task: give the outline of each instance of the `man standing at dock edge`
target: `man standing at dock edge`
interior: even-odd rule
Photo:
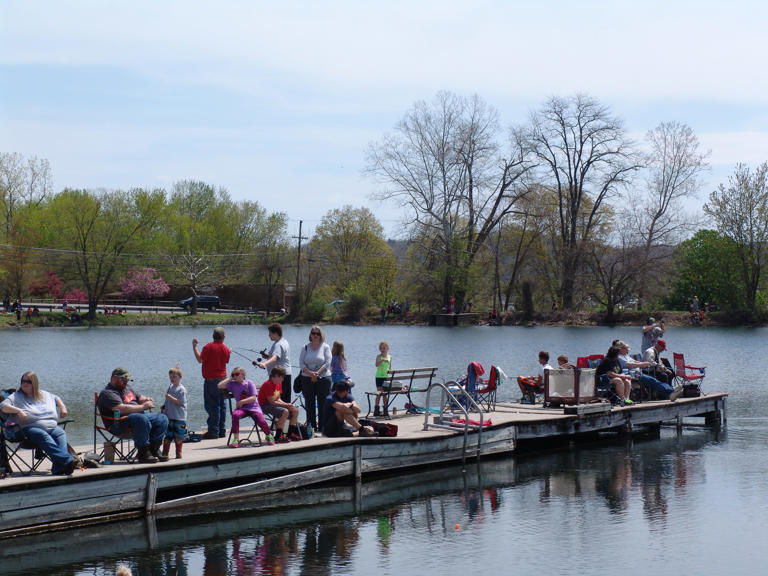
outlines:
[[[223,397],[217,385],[227,377],[226,365],[230,359],[230,349],[224,344],[225,332],[224,327],[218,326],[213,330],[213,341],[205,345],[200,353],[197,348],[198,342],[196,338],[192,340],[194,354],[198,362],[202,364],[202,375],[204,379],[204,406],[207,413],[207,431],[202,437],[206,439],[224,438],[226,434],[226,405]]]

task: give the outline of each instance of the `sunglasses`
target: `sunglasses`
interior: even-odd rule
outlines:
[[[30,379],[26,378],[22,378],[21,381],[22,385],[24,383],[32,383],[34,382]]]
[[[319,336],[322,334],[319,332],[311,332],[310,335],[313,336]]]

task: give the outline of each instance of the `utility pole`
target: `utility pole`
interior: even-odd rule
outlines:
[[[298,236],[292,236],[298,241],[297,256],[297,264],[295,288],[296,298],[299,294],[300,278],[301,247],[301,241],[309,238],[302,236],[302,227],[304,221],[300,220],[299,227],[299,231]]]

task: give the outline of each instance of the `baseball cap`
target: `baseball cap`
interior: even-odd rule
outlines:
[[[129,373],[125,368],[120,367],[113,369],[112,376],[117,376],[123,378],[130,381],[133,380]]]
[[[662,350],[666,350],[667,349],[665,340],[661,339],[659,339],[656,343],[660,345]]]

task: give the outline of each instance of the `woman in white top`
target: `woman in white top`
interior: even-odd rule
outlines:
[[[38,377],[34,372],[28,371],[21,376],[20,389],[0,404],[0,409],[3,413],[11,416],[11,421],[17,424],[21,430],[21,434],[42,450],[52,460],[52,474],[71,475],[78,463],[69,453],[65,430],[58,425],[58,417],[66,417],[68,412],[63,402],[58,396],[39,389]]]
[[[305,407],[307,415],[307,425],[312,425],[315,430],[322,430],[323,423],[323,406],[326,398],[330,393],[331,384],[330,371],[332,356],[330,347],[325,341],[325,335],[319,326],[313,326],[310,331],[309,343],[302,347],[299,363],[302,377],[302,393],[305,399]],[[319,428],[317,418],[318,414],[320,419]]]

